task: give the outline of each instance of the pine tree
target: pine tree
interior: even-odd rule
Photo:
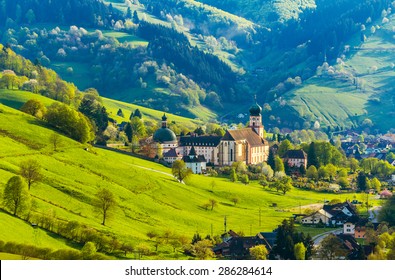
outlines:
[[[267,163],[272,169],[273,171],[275,168],[274,153],[273,149],[271,148],[270,147],[269,152]]]
[[[140,21],[140,19],[139,19],[137,11],[134,11],[133,16],[133,21],[132,19],[133,23],[138,24]]]
[[[128,19],[131,19],[132,17],[132,13],[130,7],[128,7],[127,10],[125,17]]]
[[[133,116],[134,117],[139,117],[137,118],[142,119],[142,113],[141,112],[138,108],[134,111]]]
[[[361,171],[358,175],[357,180],[357,185],[358,189],[362,191],[366,191],[367,187],[367,178],[365,173]]]
[[[316,167],[317,169],[319,168],[319,164],[318,159],[316,153],[315,143],[313,142],[309,145],[308,156],[308,167],[310,167],[312,165]]]

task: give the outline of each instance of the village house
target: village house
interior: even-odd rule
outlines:
[[[332,215],[322,209],[320,209],[312,214],[304,217],[302,218],[301,223],[305,225],[313,225],[322,224],[329,225],[332,217]]]
[[[332,225],[342,226],[349,218],[353,216],[357,216],[357,214],[355,210],[355,206],[351,204],[351,203],[347,201],[347,202],[335,204],[333,205],[324,205],[323,210],[332,215],[330,221]]]
[[[182,155],[178,153],[177,152],[175,148],[171,148],[171,149],[164,153],[163,154],[163,160],[168,163],[171,164],[173,164],[176,160],[180,160],[182,159]]]
[[[300,168],[302,165],[306,170],[307,166],[307,155],[304,151],[300,149],[301,150],[288,150],[282,158],[284,162],[287,162],[289,167],[294,168]]]
[[[217,257],[229,258],[232,259],[249,259],[250,257],[249,249],[255,246],[260,245],[265,245],[266,249],[270,252],[274,246],[277,236],[275,232],[267,233],[261,232],[254,236],[240,236],[231,230],[228,234],[222,236],[223,242],[217,245],[213,248],[213,251]],[[264,237],[268,235],[269,241]]]
[[[319,223],[324,224],[328,226],[343,226],[345,222],[347,222],[350,218],[356,216],[357,218],[357,214],[354,207],[350,202],[346,202],[333,205],[324,205],[323,208],[310,215],[306,216],[302,218],[301,223],[307,225],[315,225]]]

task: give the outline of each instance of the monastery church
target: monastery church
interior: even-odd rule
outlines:
[[[196,173],[204,172],[206,166],[228,166],[235,162],[240,161],[248,164],[256,164],[267,161],[269,150],[269,143],[263,138],[264,132],[264,127],[262,123],[262,109],[256,102],[249,110],[250,115],[249,126],[245,128],[239,129],[227,130],[223,137],[210,135],[196,136],[184,136],[178,137],[167,126],[167,118],[165,113],[162,118],[162,127],[157,130],[153,136],[153,145],[156,147],[160,146],[163,154],[163,159],[170,164],[177,160],[183,159],[189,162],[190,168]],[[194,160],[190,160],[193,156]]]

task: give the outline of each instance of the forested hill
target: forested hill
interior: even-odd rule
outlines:
[[[42,0],[38,1],[34,0],[0,0],[0,25],[27,24],[49,22],[55,22],[62,25],[83,25],[92,27],[97,26],[106,26],[110,25],[112,20],[118,20],[121,14],[99,1],[95,0]]]
[[[220,117],[220,121],[235,122],[246,122],[235,117],[247,111],[255,93],[260,104],[267,104],[266,108],[278,107],[294,88],[305,87],[305,82],[316,74],[317,67],[325,61],[332,65],[344,54],[344,48],[349,45],[351,39],[357,48],[361,41],[352,38],[363,38],[367,29],[378,26],[384,14],[391,14],[391,0],[305,0],[301,1],[185,0],[72,0],[66,1],[0,0],[0,35],[2,43],[31,60],[56,70],[67,80],[73,82],[83,89],[90,87],[97,88],[102,95],[185,116],[207,120]],[[310,126],[321,117],[315,114],[308,118],[289,102],[292,118],[279,111],[266,111],[265,122],[268,129],[288,127],[290,122],[296,119],[301,127],[307,120]],[[322,126],[347,126],[349,121],[339,123],[323,122]]]

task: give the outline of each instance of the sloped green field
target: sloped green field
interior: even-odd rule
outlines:
[[[349,50],[345,52],[344,65],[332,63],[332,65],[337,72],[336,76],[327,75],[315,76],[303,82],[302,86],[288,92],[284,97],[289,105],[293,107],[301,116],[312,115],[314,120],[319,120],[322,127],[326,125],[348,127],[361,125],[364,119],[371,119],[375,127],[385,132],[395,127],[395,97],[393,93],[395,86],[395,69],[393,63],[395,59],[395,50],[394,46],[395,40],[391,35],[395,17],[390,15],[388,23],[384,24],[377,22],[376,26],[381,25],[374,33],[366,30],[367,38],[362,44],[358,35],[349,42]],[[338,72],[350,74],[359,82],[358,88],[354,83],[354,79],[347,79]]]

